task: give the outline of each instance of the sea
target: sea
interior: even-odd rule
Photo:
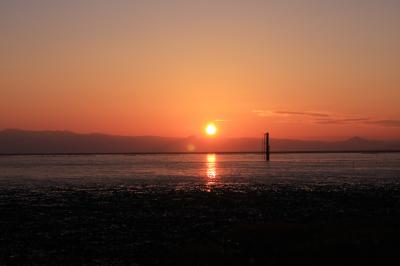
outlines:
[[[272,154],[269,162],[265,161],[261,154],[252,153],[218,154],[210,153],[208,154],[147,154],[71,155],[20,155],[0,156],[0,185],[4,187],[38,185],[42,186],[53,185],[78,185],[149,186],[160,186],[178,189],[191,189],[195,187],[201,187],[205,189],[228,186],[233,187],[276,184],[296,186],[357,185],[380,186],[400,183],[400,153],[282,153]]]
[[[398,260],[400,231],[400,153],[273,153],[268,163],[261,154],[211,154],[42,155],[28,155],[0,156],[0,265],[328,265],[387,265]]]

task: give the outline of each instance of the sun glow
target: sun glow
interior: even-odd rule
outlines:
[[[210,136],[212,136],[216,134],[217,132],[217,127],[213,124],[211,123],[207,125],[205,129],[206,134]]]

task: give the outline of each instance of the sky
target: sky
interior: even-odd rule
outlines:
[[[400,0],[295,0],[289,1],[241,0],[129,0],[64,0],[1,0],[0,5],[0,129],[15,128],[34,130],[67,130],[84,133],[93,132],[121,135],[152,135],[178,137],[202,136],[207,122],[214,122],[218,128],[218,137],[259,137],[267,130],[276,138],[315,139],[343,139],[355,136],[379,139],[400,139]]]

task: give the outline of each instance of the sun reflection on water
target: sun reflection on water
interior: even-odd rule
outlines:
[[[208,190],[209,192],[211,188],[208,186],[215,184],[216,182],[217,175],[216,166],[216,154],[207,154],[207,158],[206,156],[207,162],[207,180],[206,184],[208,188]]]

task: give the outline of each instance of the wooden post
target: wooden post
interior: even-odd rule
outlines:
[[[267,133],[269,132],[265,133],[264,138],[264,152],[265,150],[264,154],[265,158],[266,161],[270,161],[270,152],[269,137],[269,133]]]
[[[262,138],[261,149],[262,154],[263,158],[264,161],[265,159],[265,133]]]

